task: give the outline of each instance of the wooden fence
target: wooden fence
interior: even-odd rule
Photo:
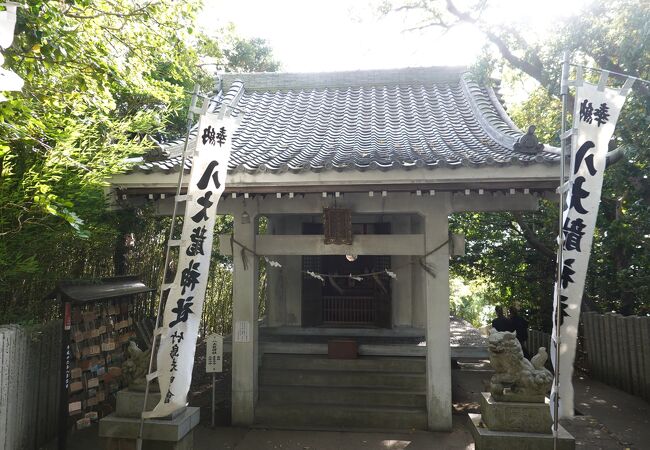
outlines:
[[[581,340],[576,358],[576,364],[580,359],[580,366],[586,364],[591,377],[607,384],[643,398],[650,401],[650,317],[629,316],[625,317],[618,314],[609,313],[604,315],[593,312],[586,312],[581,315],[582,329]],[[540,331],[529,330],[528,345],[531,356],[535,354],[539,347],[545,347],[549,351],[551,335]],[[546,364],[550,370],[552,365]]]
[[[8,325],[0,326],[0,450],[35,450],[56,436],[58,423],[58,408],[60,393],[61,321],[54,321],[40,327],[24,327],[16,325]]]
[[[551,338],[550,334],[535,330],[529,330],[528,334],[527,347],[531,357],[535,355],[540,347],[544,347],[549,355],[549,360],[547,361],[547,365],[550,369],[552,366],[550,359]]]
[[[650,400],[650,317],[630,316],[626,317],[616,314],[610,313],[602,315],[590,312],[582,315],[584,330],[584,339],[590,373],[592,377],[630,393]]]

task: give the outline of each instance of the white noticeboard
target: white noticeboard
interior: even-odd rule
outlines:
[[[246,321],[237,321],[235,324],[234,341],[240,343],[245,343],[250,342],[250,322]]]
[[[217,334],[212,334],[206,337],[206,373],[223,372],[223,337]]]

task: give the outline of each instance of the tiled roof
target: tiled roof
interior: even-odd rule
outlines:
[[[420,68],[383,71],[370,71],[321,74],[228,74],[223,80],[223,89],[216,100],[218,105],[229,104],[233,115],[243,115],[241,125],[233,136],[233,147],[229,168],[230,172],[245,171],[249,173],[267,172],[271,173],[338,170],[378,170],[471,166],[552,163],[559,159],[553,151],[543,151],[537,154],[519,153],[513,149],[513,144],[522,134],[508,118],[493,90],[478,85],[458,69]],[[144,172],[177,170],[181,162],[182,140],[165,146],[166,158],[141,164],[138,168]],[[190,137],[190,146],[196,145],[196,127]],[[192,162],[186,159],[186,169]]]

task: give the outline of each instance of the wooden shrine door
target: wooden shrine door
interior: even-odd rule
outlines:
[[[317,326],[346,327],[391,327],[391,279],[384,271],[390,268],[390,256],[368,255],[360,255],[351,261],[343,255],[325,255],[321,256],[303,256],[302,293],[302,323],[304,327]],[[323,229],[321,224],[303,224],[303,234],[318,234]],[[323,275],[324,282],[307,274],[308,271]],[[373,224],[375,229],[384,231],[386,227],[381,228],[378,224]],[[359,280],[348,276],[362,275]],[[365,274],[377,273],[375,276]]]

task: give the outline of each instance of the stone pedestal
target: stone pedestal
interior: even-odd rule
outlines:
[[[484,392],[481,398],[481,414],[469,414],[471,421],[471,431],[475,441],[475,450],[554,450],[554,438],[552,432],[552,423],[548,398],[544,403],[538,402],[503,402],[494,400],[490,393]],[[575,450],[575,439],[560,425],[558,431],[558,443],[557,450]]]
[[[117,403],[116,412],[100,420],[99,425],[99,436],[104,441],[104,450],[135,450],[140,424],[140,416],[144,402],[144,393],[123,390],[117,393]],[[145,420],[143,431],[143,450],[193,450],[193,429],[200,423],[200,409],[196,407],[187,407],[166,418]],[[151,410],[156,405],[160,398],[160,393],[152,393],[147,400],[147,410]]]
[[[548,434],[552,434],[552,421],[550,413],[550,405],[547,399],[543,402],[539,403],[519,402],[503,402],[495,401],[490,393],[483,392],[480,401],[480,407],[482,419],[487,428],[493,431],[516,431]]]

